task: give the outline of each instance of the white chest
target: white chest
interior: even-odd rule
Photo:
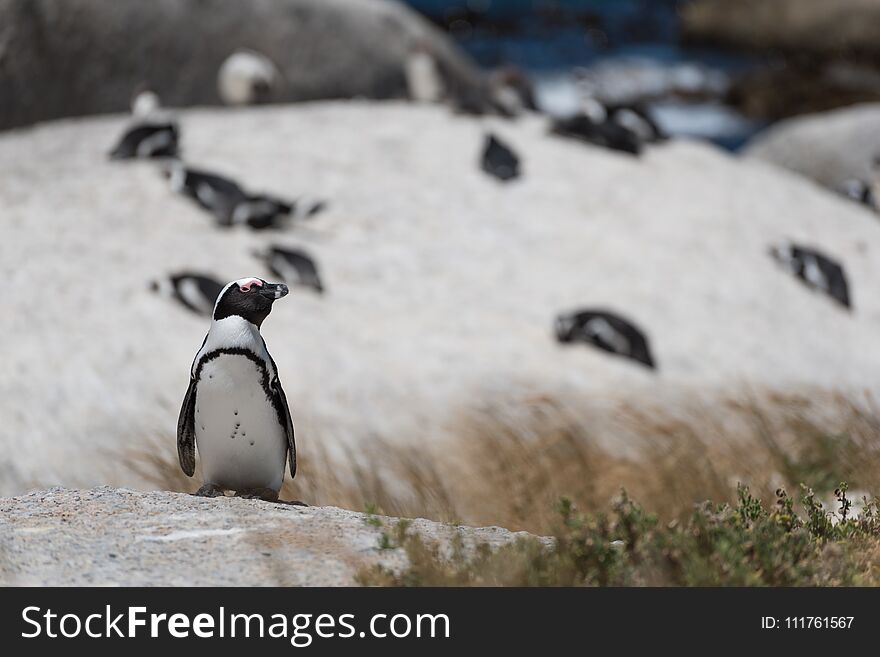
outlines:
[[[261,363],[241,354],[221,354],[202,364],[196,391],[195,410],[195,436],[206,482],[230,489],[269,488],[277,491],[282,484],[287,448],[287,437],[265,387],[270,382]]]

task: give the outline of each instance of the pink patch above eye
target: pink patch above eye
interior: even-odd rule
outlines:
[[[247,279],[239,283],[239,287],[240,291],[245,292],[249,292],[252,286],[261,287],[263,286],[263,282],[259,279],[255,278],[250,278],[252,279]]]

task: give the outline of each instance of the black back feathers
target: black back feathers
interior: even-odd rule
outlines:
[[[633,130],[608,118],[598,120],[582,113],[568,118],[558,119],[554,121],[551,127],[551,132],[558,135],[576,139],[599,146],[632,154],[637,155],[642,151],[642,141]]]
[[[787,271],[795,276],[810,288],[822,292],[847,309],[851,308],[850,292],[846,274],[842,265],[816,250],[806,247],[793,244],[787,244],[770,249],[771,256],[779,262]]]
[[[110,159],[117,160],[139,158],[177,157],[179,153],[179,131],[176,123],[166,122],[160,123],[141,123],[128,128],[110,154]]]
[[[648,143],[664,141],[669,137],[656,121],[648,108],[638,103],[619,103],[604,105],[608,120],[631,131],[643,142]]]
[[[155,291],[178,302],[185,308],[194,313],[205,316],[211,316],[217,298],[225,285],[210,276],[192,272],[181,272],[153,282],[150,287]]]
[[[185,167],[179,164],[171,171],[170,176],[172,189],[193,199],[198,205],[212,214],[218,226],[225,227],[243,225],[255,230],[280,228],[294,215],[305,218],[313,216],[325,208],[325,202],[290,202],[268,195],[250,193],[232,179],[217,174]]]
[[[618,315],[606,311],[588,309],[558,316],[556,320],[555,329],[557,340],[562,343],[584,342],[605,351],[637,362],[651,369],[657,369],[647,339],[643,332],[630,322]]]
[[[511,149],[492,134],[487,134],[482,155],[481,166],[484,171],[498,179],[506,182],[515,179],[520,175],[519,166],[519,158]]]
[[[271,272],[289,285],[297,285],[310,288],[321,295],[324,291],[324,286],[321,280],[316,262],[309,254],[300,249],[271,246],[266,252],[257,254]]]

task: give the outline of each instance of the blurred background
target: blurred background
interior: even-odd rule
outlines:
[[[194,490],[177,466],[174,433],[192,359],[207,331],[214,297],[225,282],[246,276],[286,281],[293,290],[262,327],[291,403],[303,470],[283,495],[324,504],[546,531],[555,498],[566,493],[587,509],[600,509],[621,485],[673,518],[701,498],[729,499],[742,480],[761,494],[805,482],[828,494],[841,479],[876,495],[880,473],[877,409],[880,313],[880,0],[153,0],[0,0],[0,261],[6,286],[0,324],[0,495],[44,487],[113,485]]]

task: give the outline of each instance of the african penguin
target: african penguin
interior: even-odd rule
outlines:
[[[273,62],[260,53],[248,50],[237,50],[222,63],[217,76],[218,91],[223,102],[228,105],[250,105],[269,102],[276,93],[281,75]]]
[[[322,201],[310,200],[286,201],[267,195],[249,193],[233,180],[220,175],[186,167],[182,162],[176,161],[166,173],[169,179],[172,190],[191,198],[201,207],[213,214],[218,225],[222,227],[245,225],[254,230],[281,228],[288,220],[296,218],[310,218],[323,210],[327,205]]]
[[[419,41],[410,48],[404,63],[404,71],[408,93],[410,100],[420,103],[441,103],[446,95],[446,87],[436,59],[433,54],[431,49],[426,43]]]
[[[636,361],[651,369],[656,369],[655,362],[651,354],[647,338],[635,325],[618,315],[602,310],[583,310],[558,316],[555,323],[555,331],[557,339],[560,343],[585,342],[593,345],[605,351]]]
[[[876,211],[880,210],[880,205],[874,191],[873,186],[862,180],[853,178],[845,180],[838,188],[838,192],[850,200],[872,209]]]
[[[310,288],[322,295],[325,290],[316,264],[311,256],[301,249],[271,246],[264,252],[255,252],[255,256],[263,261],[272,273],[290,285],[298,285]]]
[[[812,289],[817,290],[829,296],[838,303],[847,309],[851,309],[851,303],[847,278],[842,265],[813,249],[791,243],[784,243],[770,248],[770,254],[784,269],[798,278]]]
[[[576,139],[599,146],[635,155],[639,155],[642,149],[642,141],[636,132],[629,128],[616,122],[609,116],[603,119],[582,112],[569,117],[555,119],[551,126],[551,132],[557,135]]]
[[[152,282],[150,286],[153,291],[176,301],[192,312],[200,315],[211,316],[215,302],[223,288],[223,284],[209,276],[191,272],[181,272]]]
[[[135,117],[144,118],[158,115],[161,110],[161,101],[157,93],[148,87],[143,86],[136,91],[131,102],[131,109],[132,113]]]
[[[629,130],[645,143],[652,143],[666,140],[668,137],[653,117],[648,108],[636,103],[605,104],[605,110],[609,119],[613,122]]]
[[[481,163],[482,169],[487,173],[505,182],[515,179],[520,175],[519,168],[519,158],[508,146],[503,143],[493,134],[488,134],[485,139]]]
[[[287,285],[270,283],[258,278],[244,278],[225,285],[215,304],[210,329],[192,364],[189,385],[179,414],[177,440],[180,466],[187,476],[194,476],[197,445],[204,481],[197,495],[213,497],[232,489],[239,496],[276,501],[283,481],[286,459],[289,463],[291,479],[296,475],[296,455],[293,426],[287,401],[279,380],[276,366],[260,333],[260,326],[269,314],[275,301],[288,293]]]
[[[108,156],[113,160],[141,158],[173,158],[179,156],[179,126],[167,113],[161,113],[159,98],[152,90],[145,88],[136,93],[132,100],[132,112],[133,120]]]
[[[502,116],[511,117],[517,116],[526,111],[538,111],[533,84],[526,73],[518,67],[511,65],[507,65],[493,71],[489,74],[487,84],[489,96],[493,106]]]

